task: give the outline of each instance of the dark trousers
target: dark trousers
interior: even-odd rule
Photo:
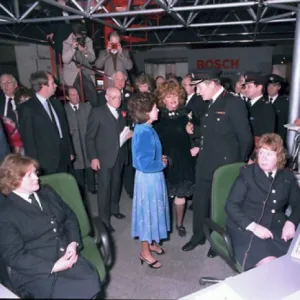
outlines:
[[[203,226],[205,219],[209,217],[210,205],[211,193],[212,181],[203,179],[196,173],[196,182],[195,189],[193,197],[193,236],[192,238],[193,242],[197,243],[205,239],[204,231],[203,230]]]
[[[94,191],[95,189],[95,175],[94,171],[90,168],[85,168],[87,169],[74,169],[74,176],[82,193],[86,192],[85,191],[86,183],[88,191]]]
[[[116,160],[115,165],[111,168],[106,168],[101,166],[101,159],[100,162],[100,170],[97,171],[98,181],[98,189],[97,193],[98,199],[98,207],[99,215],[104,223],[109,226],[110,222],[110,218],[111,214],[119,213],[119,205],[121,190],[121,180],[123,165],[123,159],[122,161],[119,156]]]
[[[93,83],[91,78],[83,72],[81,74],[83,91],[86,97],[92,106],[92,107],[96,107],[97,105],[97,92],[94,84]],[[81,90],[80,75],[78,74],[76,78],[74,83],[74,87],[78,90],[80,95],[81,95]]]

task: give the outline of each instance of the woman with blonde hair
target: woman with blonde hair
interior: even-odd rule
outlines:
[[[186,126],[189,120],[189,118],[184,107],[184,101],[185,93],[182,87],[178,84],[172,81],[166,81],[160,85],[156,92],[158,99],[158,105],[160,108],[160,118],[154,125],[162,144],[163,152],[168,158],[168,165],[165,171],[165,173],[169,197],[174,199],[176,216],[176,228],[180,237],[186,236],[186,231],[183,225],[183,220],[185,208],[186,197],[192,196],[194,184],[194,165],[191,153],[191,143],[190,138],[186,130]]]
[[[282,140],[280,136],[271,132],[270,134],[265,134],[260,138],[257,156],[256,163],[244,167],[232,188],[227,200],[226,207],[226,211],[228,215],[227,228],[228,233],[232,239],[235,256],[245,270],[267,263],[274,259],[287,253],[291,241],[295,234],[296,227],[299,223],[300,219],[300,200],[299,202],[300,189],[293,172],[285,168],[286,160],[286,156]],[[287,217],[285,212],[288,205],[292,207],[292,213]]]

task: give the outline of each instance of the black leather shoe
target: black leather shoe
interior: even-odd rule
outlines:
[[[109,233],[111,233],[115,232],[115,229],[109,224],[110,225],[106,225],[106,228]]]
[[[126,216],[120,213],[115,213],[117,214],[112,214],[115,218],[119,219],[123,219],[127,217]]]
[[[182,250],[187,252],[190,251],[194,250],[198,245],[204,245],[205,243],[205,239],[203,240],[199,241],[201,242],[196,242],[190,241],[183,246],[182,249]]]
[[[211,248],[210,248],[207,254],[207,257],[212,258],[213,258],[219,255]]]

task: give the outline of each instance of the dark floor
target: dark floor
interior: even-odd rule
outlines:
[[[197,247],[194,251],[188,252],[184,252],[180,249],[190,238],[192,230],[192,212],[187,210],[184,224],[188,232],[187,237],[183,238],[179,237],[176,231],[170,234],[170,240],[164,242],[163,247],[168,252],[164,255],[155,257],[162,263],[162,268],[158,270],[151,269],[146,265],[141,265],[139,260],[140,242],[131,238],[131,212],[132,200],[127,197],[126,193],[123,193],[120,204],[121,212],[127,216],[125,220],[112,219],[112,224],[116,231],[113,235],[116,251],[116,257],[114,266],[110,271],[110,281],[107,287],[106,294],[108,299],[177,299],[204,288],[198,284],[200,276],[209,276],[221,278],[225,278],[234,275],[234,272],[218,257],[212,259],[206,257],[209,246],[207,242],[204,246]],[[92,207],[95,207],[96,196],[91,196]]]

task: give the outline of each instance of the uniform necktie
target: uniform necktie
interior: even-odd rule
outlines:
[[[73,106],[75,112],[78,112],[78,109],[76,105]]]
[[[29,195],[29,199],[31,200],[31,204],[36,207],[40,209],[41,211],[41,208],[34,194],[33,193]]]
[[[50,114],[50,117],[52,122],[55,127],[58,134],[59,135],[60,135],[59,132],[59,130],[57,126],[56,120],[54,116],[53,110],[49,100],[47,100],[47,103]]]
[[[272,177],[273,173],[274,172],[268,172],[268,178],[272,183],[273,179],[273,175]]]
[[[273,102],[273,98],[269,98],[269,100],[272,104]]]
[[[213,104],[213,99],[210,99],[209,101],[208,99],[209,107]]]

